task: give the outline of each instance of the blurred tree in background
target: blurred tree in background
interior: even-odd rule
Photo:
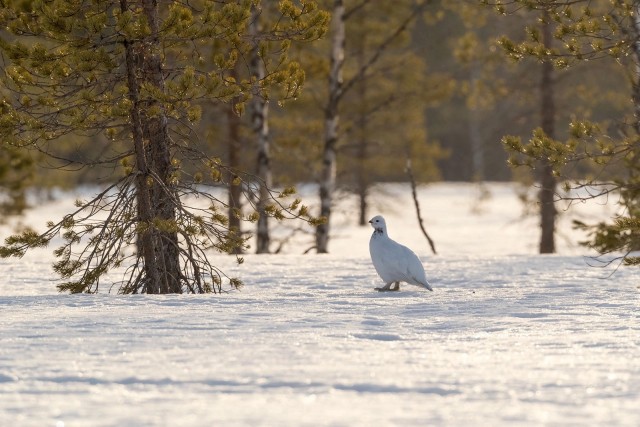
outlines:
[[[551,167],[554,175],[565,183],[565,191],[587,189],[581,193],[576,192],[559,195],[560,199],[608,198],[612,193],[619,194],[624,213],[608,223],[591,224],[577,223],[580,228],[590,231],[591,240],[587,244],[603,253],[622,252],[625,263],[640,264],[640,258],[631,256],[631,252],[640,248],[640,209],[638,209],[640,173],[638,165],[638,145],[640,138],[640,19],[640,1],[617,0],[613,1],[522,1],[494,2],[493,6],[503,14],[527,10],[542,16],[554,28],[553,35],[559,42],[550,47],[544,44],[544,36],[539,29],[529,27],[526,39],[518,42],[503,37],[500,44],[514,60],[533,58],[544,63],[552,63],[557,69],[570,69],[580,66],[588,68],[601,67],[600,81],[590,88],[589,96],[593,98],[606,98],[612,76],[625,76],[618,80],[625,83],[628,96],[626,106],[613,122],[598,123],[588,116],[576,113],[569,123],[567,135],[549,135],[544,128],[537,128],[526,144],[518,137],[507,137],[504,142],[514,154],[510,162],[516,165],[524,164],[534,167],[541,162]],[[575,167],[589,165],[591,173],[574,176]]]
[[[404,173],[407,160],[411,160],[421,182],[434,181],[440,177],[436,162],[445,156],[440,145],[428,138],[428,131],[425,119],[425,109],[429,106],[441,104],[448,96],[452,88],[451,81],[444,76],[430,73],[425,58],[419,56],[414,49],[415,29],[422,17],[422,9],[412,10],[409,2],[402,9],[397,1],[394,5],[379,5],[364,7],[355,15],[347,28],[347,38],[351,41],[346,69],[347,76],[353,75],[365,67],[369,56],[385,42],[385,28],[397,28],[406,22],[407,26],[387,48],[373,68],[352,82],[352,92],[345,96],[343,109],[344,129],[341,148],[344,163],[341,174],[341,183],[358,195],[359,205],[358,223],[365,226],[369,219],[367,196],[372,185],[377,182],[406,180]],[[411,13],[418,15],[412,18]]]
[[[451,89],[450,81],[443,76],[429,73],[423,57],[415,52],[415,28],[427,3],[408,1],[385,3],[369,1],[325,2],[325,7],[334,7],[333,23],[328,37],[310,46],[302,46],[293,53],[307,73],[306,87],[300,98],[274,110],[272,133],[275,141],[274,154],[275,167],[286,165],[285,179],[311,180],[320,184],[320,215],[330,218],[328,222],[317,227],[315,248],[319,252],[328,252],[331,209],[335,190],[339,188],[354,192],[359,197],[359,209],[355,218],[362,225],[367,218],[369,188],[378,181],[405,181],[404,169],[407,158],[411,157],[419,179],[425,181],[440,178],[436,162],[445,155],[438,144],[428,139],[425,118],[425,108],[446,98]]]
[[[445,2],[436,27],[459,18],[463,30],[451,39],[453,58],[458,66],[453,76],[458,83],[458,91],[452,102],[428,113],[441,123],[442,114],[447,114],[447,120],[454,120],[448,113],[451,107],[464,113],[462,120],[465,125],[458,128],[458,140],[442,145],[452,148],[452,156],[443,162],[443,174],[450,177],[461,168],[469,171],[467,178],[481,181],[510,178],[510,172],[507,167],[507,153],[501,151],[499,140],[506,134],[524,138],[533,128],[542,127],[548,135],[554,134],[561,138],[567,137],[569,130],[568,124],[577,116],[604,123],[616,117],[624,107],[619,95],[623,89],[619,70],[607,63],[580,64],[570,69],[556,70],[550,62],[540,62],[533,58],[511,61],[500,46],[502,40],[521,40],[531,33],[538,34],[541,45],[551,48],[558,41],[554,39],[555,23],[546,17],[543,10],[531,11],[524,8],[515,9],[504,18],[479,2]],[[556,179],[548,162],[542,158],[530,177],[519,176],[528,187],[534,182],[540,188],[535,202],[523,199],[533,206],[540,216],[541,233],[539,249],[541,253],[555,252],[555,232],[556,212],[554,201],[556,194]],[[591,166],[585,164],[571,171],[572,176],[584,176],[592,172]],[[432,127],[431,132],[442,138],[440,131],[450,136],[447,130]],[[455,149],[461,144],[466,144],[467,150]],[[465,108],[452,107],[463,102]],[[609,75],[612,79],[602,79],[602,74]],[[602,95],[593,97],[594,89]],[[466,136],[461,132],[466,129]]]
[[[0,214],[3,220],[6,215],[20,215],[27,207],[26,192],[33,180],[33,175],[35,171],[33,159],[29,155],[19,148],[7,143],[5,143],[0,151],[0,189],[3,191],[0,194]]]

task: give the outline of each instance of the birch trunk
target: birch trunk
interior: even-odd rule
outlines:
[[[539,249],[539,253],[555,253],[555,225],[557,212],[554,203],[554,199],[556,191],[557,181],[553,173],[553,169],[549,162],[543,161],[540,178],[541,188],[539,194],[540,211],[541,219],[540,223],[541,229],[541,235]],[[540,86],[541,100],[541,127],[547,136],[554,139],[555,127],[555,109],[553,79],[553,64],[548,61],[542,62],[542,73]],[[546,48],[551,48],[553,34],[551,25],[548,21],[549,17],[545,16],[542,30],[543,42]]]
[[[345,8],[342,0],[335,0],[333,9],[331,50],[328,101],[325,112],[325,128],[324,145],[320,183],[320,216],[325,218],[326,222],[316,227],[316,249],[318,253],[327,253],[328,249],[333,193],[335,189],[336,175],[336,146],[338,138],[339,115],[338,107],[342,92],[342,68],[344,60],[345,32],[345,24],[344,20]]]
[[[272,184],[272,174],[270,160],[270,151],[268,117],[268,104],[260,89],[260,82],[265,78],[265,71],[264,64],[260,55],[259,45],[257,39],[259,28],[260,10],[254,5],[252,9],[252,15],[249,32],[256,41],[251,53],[250,67],[252,75],[255,79],[254,91],[251,103],[252,107],[252,122],[253,130],[257,143],[257,175],[259,179],[259,188],[258,199],[256,208],[259,215],[257,226],[257,236],[256,253],[261,254],[270,252],[269,218],[265,210],[269,197],[269,189]]]

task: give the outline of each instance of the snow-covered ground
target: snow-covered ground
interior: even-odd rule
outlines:
[[[371,229],[352,226],[351,200],[341,201],[329,255],[299,255],[304,246],[289,246],[287,255],[249,256],[239,267],[231,257],[218,255],[215,260],[231,274],[238,275],[247,283],[241,291],[220,295],[120,296],[115,294],[57,295],[48,257],[39,252],[20,260],[0,260],[5,279],[0,284],[0,426],[544,426],[640,426],[640,271],[634,268],[604,269],[589,267],[584,249],[570,243],[581,237],[567,228],[557,256],[535,256],[537,235],[536,218],[520,219],[522,208],[511,185],[488,185],[490,197],[479,203],[477,186],[438,184],[420,190],[424,218],[440,254],[433,257],[420,233],[408,192],[392,185],[377,193],[372,211],[386,216],[390,235],[419,252],[435,292],[404,285],[397,293],[377,293],[372,287],[381,285],[369,260],[367,245]],[[571,216],[599,219],[613,210],[607,206],[583,205],[566,213],[561,223],[568,224]],[[41,223],[65,209],[66,203],[56,202],[33,211],[25,221]]]

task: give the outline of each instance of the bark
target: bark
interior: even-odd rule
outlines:
[[[227,111],[228,127],[228,161],[229,171],[226,178],[228,183],[228,206],[229,232],[231,236],[239,239],[241,235],[241,222],[238,213],[241,209],[242,188],[234,182],[236,176],[234,172],[240,169],[240,129],[241,125],[240,118],[236,112],[233,101],[228,107]],[[238,254],[242,253],[242,248],[238,243],[230,252],[233,254]]]
[[[359,202],[359,225],[364,226],[368,224],[367,211],[368,206],[367,199],[370,184],[367,171],[368,145],[368,134],[367,130],[368,120],[368,115],[367,111],[362,111],[356,122],[356,124],[359,136],[356,149],[356,176],[357,191]],[[359,87],[358,93],[359,103],[362,106],[366,105],[366,100],[367,86],[365,80]],[[361,54],[358,58],[362,58]]]
[[[132,104],[130,115],[137,173],[136,183],[138,220],[143,224],[150,224],[153,219],[150,191],[147,182],[150,176],[146,156],[146,151],[144,147],[142,125],[140,115],[140,106],[138,86],[134,64],[134,54],[132,45],[126,41],[124,43],[129,94]],[[158,269],[155,262],[155,251],[152,232],[146,228],[138,236],[137,243],[138,251],[144,260],[144,268],[148,283],[144,292],[153,293],[158,293],[159,289],[155,288],[155,284],[160,284]],[[126,2],[121,0],[121,8],[126,11]]]
[[[358,180],[358,187],[359,209],[359,215],[358,224],[361,226],[366,226],[367,222],[368,202],[369,186],[368,182],[365,182],[366,178],[364,177],[361,171]],[[361,145],[362,149],[366,150],[366,145]],[[359,167],[362,168],[362,166]]]
[[[176,224],[175,200],[176,194],[171,179],[174,169],[171,160],[171,146],[167,117],[162,107],[161,113],[152,117],[146,117],[150,156],[152,164],[152,170],[156,177],[157,181],[151,188],[151,200],[157,217],[165,224]],[[157,229],[156,243],[157,247],[157,260],[161,264],[162,278],[161,285],[162,293],[181,293],[181,273],[177,232],[171,230],[173,227]],[[149,51],[144,59],[143,71],[146,79],[161,93],[165,93],[165,86],[160,45],[158,38],[159,30],[159,24],[157,0],[144,0],[143,4],[145,15],[150,26],[151,34]],[[148,103],[147,108],[153,107],[156,102],[152,100]]]
[[[269,218],[265,210],[269,197],[269,189],[272,184],[272,175],[270,157],[270,149],[268,119],[269,108],[266,100],[260,90],[260,82],[265,78],[265,70],[263,61],[259,54],[259,45],[256,39],[251,56],[250,66],[252,75],[255,79],[254,91],[252,101],[252,120],[253,130],[257,143],[257,175],[259,179],[259,188],[257,206],[259,217],[257,224],[257,241],[256,254],[269,253],[270,240],[269,225]],[[260,10],[253,5],[251,23],[249,29],[250,36],[257,38],[259,24]]]
[[[157,226],[157,220],[163,220],[167,224],[176,221],[174,195],[171,190],[170,177],[172,170],[167,118],[163,112],[153,117],[148,117],[145,113],[156,101],[142,98],[140,89],[143,82],[151,83],[160,91],[164,91],[163,71],[159,52],[157,3],[152,0],[143,0],[143,11],[153,34],[143,41],[124,41],[125,53],[125,62],[129,95],[132,105],[130,115],[137,172],[137,207],[141,229],[138,239],[138,249],[144,264],[145,279],[141,292],[146,293],[181,293],[181,272],[178,253],[177,234],[166,227]],[[121,11],[125,11],[129,8],[127,0],[120,0]]]
[[[339,101],[342,95],[342,71],[344,60],[345,34],[345,23],[344,18],[345,8],[342,0],[335,0],[333,9],[331,50],[329,84],[329,97],[325,112],[324,146],[320,182],[320,216],[325,218],[325,222],[316,227],[316,249],[318,253],[327,253],[330,229],[330,223],[332,204],[332,199],[336,181],[336,148],[338,137],[339,115],[338,109]]]
[[[634,8],[635,14],[633,18],[632,38],[636,41],[633,44],[633,50],[636,70],[635,77],[632,82],[632,99],[634,106],[634,119],[635,117],[634,127],[637,134],[640,134],[640,14],[640,4],[637,3]]]
[[[419,2],[413,6],[412,11],[388,37],[380,43],[367,60],[347,82],[343,82],[342,71],[344,61],[345,39],[345,21],[364,6],[371,0],[362,0],[346,13],[343,0],[334,0],[332,24],[331,31],[332,35],[329,80],[329,91],[328,100],[325,110],[325,126],[324,145],[320,183],[320,216],[325,218],[326,222],[316,227],[316,249],[318,253],[327,253],[330,230],[330,223],[333,195],[336,184],[336,147],[338,138],[339,118],[338,106],[343,95],[353,88],[355,84],[364,80],[369,70],[375,65],[387,48],[407,29],[410,24],[424,9],[429,2]]]
[[[539,195],[541,222],[541,235],[539,249],[539,253],[555,253],[555,225],[557,212],[555,207],[554,200],[556,191],[557,181],[553,173],[553,169],[549,162],[543,161],[541,167],[541,174],[540,179],[541,187]],[[555,104],[554,99],[553,64],[548,61],[542,62],[542,73],[540,86],[541,98],[541,127],[547,136],[554,139],[555,127]],[[545,16],[545,21],[542,28],[543,42],[546,47],[550,49],[553,37],[551,24],[548,21],[549,16]]]
[[[480,113],[477,107],[473,106],[469,111],[469,121],[468,126],[469,138],[471,149],[472,159],[472,181],[483,182],[485,177],[484,147],[480,119]],[[480,70],[480,65],[478,61],[474,61],[472,65],[470,80],[471,80],[471,89],[474,93],[478,91],[478,86]]]

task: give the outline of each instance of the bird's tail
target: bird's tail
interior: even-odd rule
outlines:
[[[426,282],[422,284],[424,288],[428,289],[429,291],[433,291],[433,289],[429,283],[428,281],[424,281]]]

